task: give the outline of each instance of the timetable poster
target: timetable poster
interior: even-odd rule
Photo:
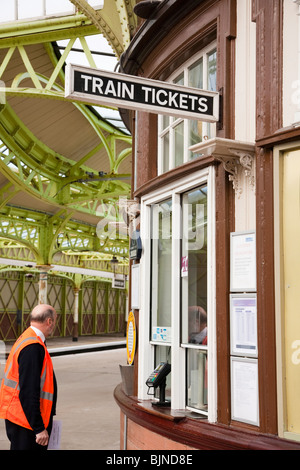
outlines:
[[[231,334],[231,355],[237,355],[249,357],[257,357],[257,303],[256,294],[233,294],[230,296]]]

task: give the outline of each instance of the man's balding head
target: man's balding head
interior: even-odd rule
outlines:
[[[45,304],[38,304],[32,311],[30,315],[30,325],[36,327],[42,331],[46,338],[50,336],[53,332],[56,324],[57,314],[55,310],[52,306]]]
[[[31,311],[30,316],[30,322],[34,322],[43,323],[49,318],[53,320],[54,320],[56,314],[55,310],[52,306],[45,304],[39,304]]]

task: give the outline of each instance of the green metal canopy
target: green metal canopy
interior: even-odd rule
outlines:
[[[69,62],[113,71],[117,66],[119,57],[128,46],[137,21],[133,11],[135,0],[58,0],[35,0],[31,2],[8,0],[0,0],[2,19],[0,24],[0,259],[2,267],[14,260],[29,266],[60,266],[127,273],[128,265],[128,244],[127,227],[120,209],[120,202],[130,198],[132,137],[123,122],[117,109],[90,106],[84,103],[74,103],[64,98],[64,66]],[[118,266],[111,267],[112,254],[119,260]]]

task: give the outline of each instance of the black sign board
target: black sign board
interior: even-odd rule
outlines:
[[[129,75],[112,72],[106,72],[96,69],[82,67],[68,64],[66,72],[66,82],[65,97],[84,102],[88,102],[100,105],[108,105],[123,108],[140,110],[162,114],[185,117],[192,119],[210,122],[216,122],[219,118],[219,93],[175,85],[171,83],[158,81]]]
[[[135,230],[137,231],[133,232],[130,242],[130,250],[129,248],[130,255],[130,259],[133,260],[137,260],[141,258],[142,252],[142,244],[140,236],[140,232],[139,230]]]

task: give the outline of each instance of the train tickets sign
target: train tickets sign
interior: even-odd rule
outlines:
[[[200,89],[181,86],[171,83],[158,81],[114,72],[108,72],[95,69],[68,64],[66,70],[65,97],[77,101],[128,109],[139,110],[160,114],[164,114],[208,122],[217,122],[219,118],[219,94],[216,92],[200,90]]]

